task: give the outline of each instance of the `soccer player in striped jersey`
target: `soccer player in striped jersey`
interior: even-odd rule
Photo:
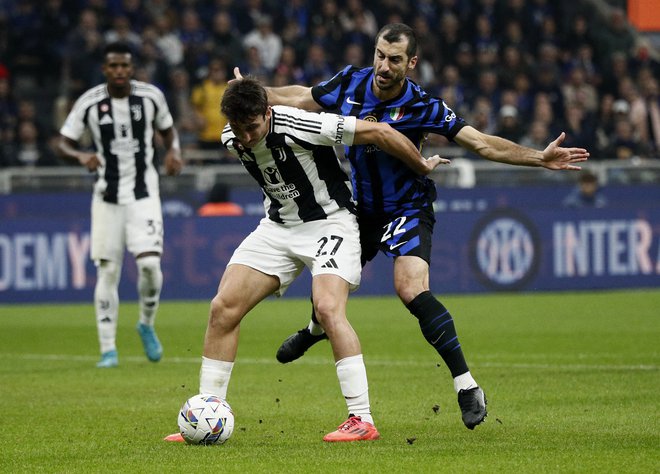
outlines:
[[[222,101],[221,109],[230,122],[221,135],[222,144],[237,157],[261,188],[264,196],[265,216],[254,231],[235,250],[221,279],[217,295],[212,299],[200,374],[200,392],[225,398],[237,351],[240,322],[251,309],[270,294],[281,295],[306,266],[311,272],[315,312],[331,343],[340,387],[348,408],[348,419],[323,439],[329,442],[372,440],[380,438],[371,414],[366,371],[358,338],[346,317],[346,303],[350,291],[358,288],[361,272],[359,232],[350,182],[335,153],[333,146],[371,143],[415,168],[419,174],[426,175],[438,165],[449,161],[436,156],[425,159],[407,138],[384,123],[369,122],[327,113],[312,113],[284,106],[269,107],[265,88],[253,77],[230,83]],[[165,439],[179,441],[177,434]]]
[[[386,151],[372,145],[355,145],[347,148],[346,154],[352,167],[352,182],[358,207],[363,263],[369,262],[379,251],[394,259],[394,283],[397,294],[406,307],[418,320],[422,334],[441,356],[452,374],[463,421],[467,428],[472,429],[484,420],[487,413],[485,396],[470,372],[461,348],[451,314],[430,292],[429,275],[432,235],[435,219],[432,205],[437,195],[433,181],[416,173],[391,157]],[[380,123],[387,123],[408,137],[416,146],[421,147],[428,132],[439,134],[488,160],[516,165],[542,167],[553,170],[580,170],[576,164],[587,159],[589,153],[583,148],[562,148],[563,133],[542,152],[523,147],[502,138],[482,133],[467,124],[442,99],[431,96],[406,76],[415,67],[417,43],[413,30],[405,24],[395,23],[384,26],[376,36],[373,66],[365,68],[348,66],[332,78],[313,87],[290,86],[267,89],[271,104],[282,104],[310,110],[324,109]],[[313,344],[326,337],[314,317],[308,326],[285,340],[277,353],[278,361],[285,363],[297,359]],[[240,71],[235,70],[236,77],[240,79]]]
[[[176,175],[181,171],[182,163],[177,132],[163,93],[153,85],[131,79],[134,69],[132,50],[127,45],[112,42],[104,50],[102,70],[107,82],[88,90],[76,101],[60,131],[59,151],[61,156],[78,163],[96,174],[91,211],[91,256],[97,268],[97,280],[94,295],[95,310],[101,354],[97,367],[108,368],[118,366],[116,335],[119,302],[118,289],[125,247],[135,257],[138,271],[139,320],[137,327],[147,358],[154,363],[162,357],[162,347],[153,327],[163,280],[160,261],[163,248],[163,223],[159,193],[159,175],[156,165],[154,141],[156,131],[161,135],[166,151],[164,163],[167,174]],[[90,130],[95,151],[80,150],[78,142],[86,128]]]

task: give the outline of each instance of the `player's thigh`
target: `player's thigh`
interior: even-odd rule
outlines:
[[[119,263],[123,262],[123,258],[125,243],[125,206],[105,202],[99,197],[95,196],[92,200],[91,213],[91,242],[90,253],[91,259],[97,262],[101,260],[107,260]]]
[[[289,228],[273,222],[267,219],[263,219],[255,230],[246,237],[232,255],[228,265],[241,264],[265,274],[275,277],[279,282],[279,286],[274,293],[278,296],[283,295],[287,288],[301,272],[304,267],[304,262],[291,251],[292,244],[297,238],[296,228]]]
[[[163,250],[163,239],[164,235],[162,214],[160,200],[158,197],[149,197],[138,200],[133,203],[126,205],[126,245],[129,252],[136,256],[143,253],[155,253],[162,254]]]
[[[235,318],[240,319],[262,300],[276,291],[280,286],[278,278],[264,273],[243,264],[229,264],[221,279],[216,297],[214,298],[213,305]]]
[[[312,278],[312,292],[313,304],[317,315],[323,315],[323,317],[345,317],[346,312],[346,308],[349,292],[349,283],[343,278],[337,275],[331,274],[318,274]]]
[[[361,263],[360,259],[361,253],[359,231],[355,217],[347,212],[336,218],[306,223],[302,225],[295,243],[295,251],[305,263],[310,270],[313,277],[320,275],[336,275],[347,282],[351,291],[359,287],[361,276]]]

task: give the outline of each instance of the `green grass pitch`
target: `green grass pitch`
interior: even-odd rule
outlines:
[[[118,341],[120,365],[117,369],[96,370],[97,342],[91,304],[0,305],[0,399],[2,408],[0,438],[0,472],[107,473],[221,472],[242,473],[323,473],[552,472],[660,472],[660,290],[630,291],[452,296],[440,298],[453,313],[463,348],[474,375],[489,399],[489,416],[484,424],[469,432],[462,424],[449,372],[420,334],[416,321],[395,298],[351,298],[348,315],[361,339],[369,378],[372,410],[382,438],[378,441],[349,444],[322,443],[322,437],[347,417],[327,341],[313,347],[303,359],[287,365],[279,365],[273,356],[282,339],[308,322],[308,301],[286,298],[263,302],[243,322],[238,356],[227,396],[237,418],[234,434],[225,445],[206,447],[163,442],[162,437],[176,431],[176,417],[181,404],[197,391],[203,337],[209,302],[162,302],[156,325],[166,353],[158,365],[145,360],[136,331],[136,304],[122,303]]]

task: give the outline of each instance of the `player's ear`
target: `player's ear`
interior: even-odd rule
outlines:
[[[408,64],[408,69],[410,70],[414,69],[416,65],[418,60],[418,56],[414,55],[416,56],[411,57]]]

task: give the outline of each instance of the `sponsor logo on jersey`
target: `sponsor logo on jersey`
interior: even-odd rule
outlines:
[[[272,185],[278,184],[282,182],[281,176],[277,168],[271,167],[266,167],[263,171],[263,175],[266,182]]]
[[[335,140],[334,140],[336,144],[340,144],[342,143],[343,135],[344,131],[345,117],[339,115],[338,120],[336,127]]]

